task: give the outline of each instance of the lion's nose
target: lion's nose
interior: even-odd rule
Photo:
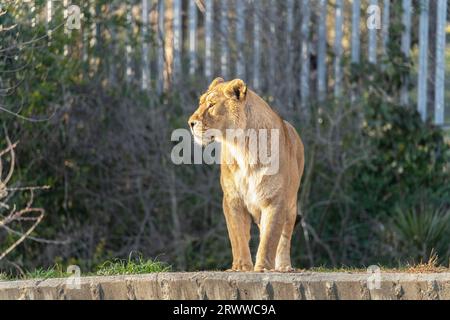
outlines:
[[[192,130],[195,126],[196,126],[199,121],[194,120],[190,120],[192,121],[189,121],[189,124]]]

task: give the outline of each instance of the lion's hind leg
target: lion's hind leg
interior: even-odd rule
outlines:
[[[295,270],[292,268],[291,261],[290,251],[291,245],[291,241],[296,219],[297,213],[297,207],[295,206],[289,210],[287,215],[285,224],[284,224],[279,243],[278,242],[275,264],[276,271],[281,272],[292,272]]]
[[[261,214],[260,241],[257,252],[254,271],[261,272],[275,271],[275,262],[278,245],[283,229],[286,211],[285,213],[282,205],[277,205],[275,206],[269,206],[264,209]]]

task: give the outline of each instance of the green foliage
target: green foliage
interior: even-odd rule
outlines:
[[[378,65],[364,64],[355,68],[360,70],[355,79],[363,89],[361,103],[364,116],[361,127],[361,134],[367,144],[370,155],[366,160],[358,164],[352,171],[352,183],[351,194],[355,200],[354,207],[379,225],[378,232],[382,244],[373,254],[387,255],[382,251],[388,246],[391,259],[409,259],[426,261],[433,250],[445,260],[450,256],[446,240],[450,230],[446,227],[448,219],[447,213],[450,203],[450,145],[445,140],[445,134],[442,129],[423,121],[413,105],[401,105],[399,96],[401,87],[409,77],[413,65],[411,60],[405,57],[396,38],[402,29],[401,24],[395,22],[391,27],[392,38],[389,44],[387,57]],[[392,238],[385,238],[386,234],[394,234],[399,240],[391,246]]]
[[[422,122],[417,112],[401,106],[381,104],[380,106],[368,110],[362,133],[368,141],[372,150],[372,154],[369,160],[360,165],[355,176],[355,190],[359,195],[364,209],[375,214],[390,214],[396,203],[412,200],[411,194],[417,199],[419,192],[443,193],[442,199],[449,195],[450,190],[448,184],[450,180],[449,168],[450,154],[450,146],[445,143],[442,130]]]
[[[415,262],[428,261],[433,254],[437,254],[440,257],[448,257],[450,249],[449,247],[450,239],[450,209],[438,208],[429,203],[423,203],[411,208],[403,208],[397,207],[392,220],[393,239],[400,256]],[[448,263],[447,259],[443,259],[441,262]]]

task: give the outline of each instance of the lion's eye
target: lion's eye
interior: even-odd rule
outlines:
[[[215,103],[209,103],[208,105],[208,109],[210,109],[214,107],[215,105]]]

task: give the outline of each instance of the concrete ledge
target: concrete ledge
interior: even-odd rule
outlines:
[[[376,276],[362,273],[300,273],[286,274],[274,273],[268,274],[252,273],[197,272],[199,273],[161,273],[157,274],[103,277],[84,277],[76,279],[55,279],[0,282],[0,300],[33,299],[71,299],[94,300],[150,299],[215,300],[270,300],[274,299],[293,300],[336,300],[340,299],[363,300],[404,300],[408,299],[421,300],[450,300],[450,273],[424,274],[383,273]]]

